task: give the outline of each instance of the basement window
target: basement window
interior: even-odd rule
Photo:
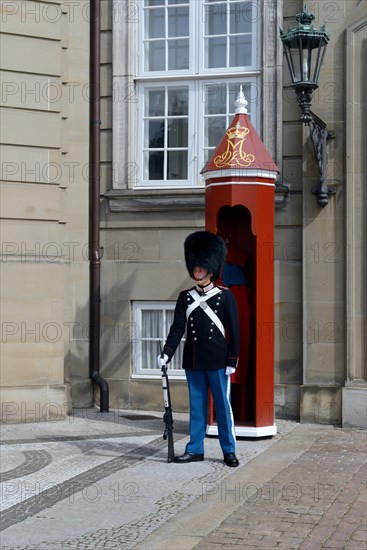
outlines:
[[[137,301],[133,303],[133,320],[137,330],[138,337],[133,343],[133,377],[138,378],[161,378],[161,371],[157,366],[157,357],[166,340],[170,328],[173,321],[175,302],[167,301],[163,302],[143,301]],[[180,379],[186,378],[182,366],[183,347],[185,338],[183,338],[174,356],[169,364],[169,374],[171,378]]]

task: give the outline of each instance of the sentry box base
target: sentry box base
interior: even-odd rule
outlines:
[[[235,431],[236,437],[241,437],[256,438],[273,436],[277,434],[277,428],[276,423],[272,425],[259,427],[242,425],[235,425]],[[218,436],[218,430],[217,425],[213,424],[214,425],[207,425],[206,434],[212,436]]]

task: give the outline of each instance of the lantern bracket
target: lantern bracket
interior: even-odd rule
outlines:
[[[321,207],[325,207],[328,203],[331,195],[335,194],[335,189],[328,186],[326,182],[327,154],[327,142],[330,140],[335,138],[335,134],[327,129],[325,122],[315,115],[315,114],[311,112],[311,119],[308,124],[309,126],[309,135],[313,148],[315,158],[318,165],[319,175],[319,183],[311,188],[312,193],[316,196]]]

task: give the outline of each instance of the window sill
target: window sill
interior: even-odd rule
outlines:
[[[151,374],[137,374],[135,373],[131,375],[131,379],[150,380],[161,380],[163,375],[159,372],[155,373],[154,372]],[[170,381],[172,380],[176,380],[185,381],[186,377],[184,372],[179,374],[173,374],[173,371],[169,371],[169,377]]]
[[[190,210],[205,211],[205,187],[202,188],[178,189],[174,190],[170,189],[155,189],[133,190],[110,190],[103,195],[108,201],[108,207],[111,212],[152,212],[176,210]],[[282,184],[275,185],[275,209],[278,210],[284,208],[289,194],[289,186]]]
[[[104,196],[107,200],[109,210],[112,212],[136,212],[180,210],[195,210],[204,211],[205,207],[205,188],[169,189],[159,189],[129,190],[115,189],[107,191]]]

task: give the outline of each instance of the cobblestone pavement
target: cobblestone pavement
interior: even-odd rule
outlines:
[[[344,430],[328,426],[306,425],[277,420],[278,434],[272,438],[238,440],[239,469],[224,466],[217,438],[207,437],[205,461],[185,465],[167,464],[167,443],[162,438],[163,426],[161,413],[118,411],[102,415],[95,411],[79,411],[64,421],[1,426],[0,454],[1,550],[118,549],[163,550],[232,548],[238,546],[245,549],[296,548],[307,550],[322,548],[366,548],[366,486],[366,433],[358,430]],[[187,415],[175,414],[175,450],[178,455],[185,449],[188,429]]]
[[[365,549],[367,545],[366,531],[367,527],[366,520],[367,503],[366,496],[366,434],[360,431],[335,429],[321,432],[314,443],[297,459],[291,463],[264,485],[254,487],[254,491],[237,510],[202,542],[194,548],[198,550],[227,549],[236,547],[269,549],[278,548],[307,550],[326,549]],[[242,496],[240,484],[237,493]]]

